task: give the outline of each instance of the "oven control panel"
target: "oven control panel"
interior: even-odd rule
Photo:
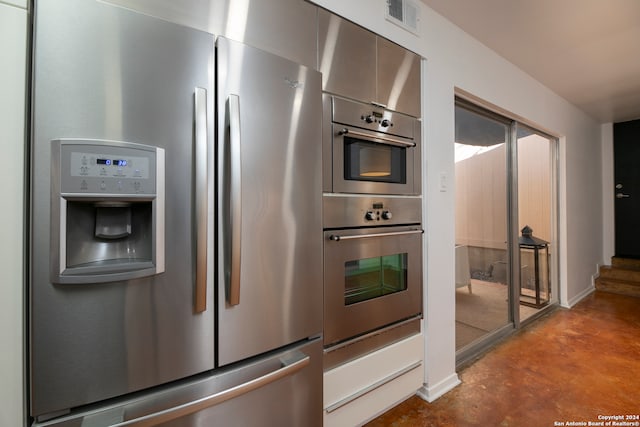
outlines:
[[[415,129],[419,126],[419,120],[413,117],[377,106],[348,100],[336,97],[332,97],[332,122],[344,125],[356,127],[373,131],[396,135],[412,140],[416,137]]]
[[[388,118],[384,118],[384,113],[377,111],[373,111],[367,114],[362,114],[360,117],[361,120],[368,124],[375,123],[379,124],[380,127],[385,128],[391,127],[395,124]]]
[[[422,199],[418,197],[386,197],[364,196],[339,196],[327,194],[323,197],[323,225],[325,229],[333,228],[413,224],[421,224]]]
[[[365,214],[365,220],[370,221],[388,221],[392,219],[393,215],[391,211],[387,208],[385,208],[384,203],[380,202],[374,202],[371,210],[367,210]]]

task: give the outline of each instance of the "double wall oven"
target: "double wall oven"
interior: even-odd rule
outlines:
[[[413,117],[370,104],[363,104],[325,93],[324,98],[324,113],[331,121],[325,120],[323,151],[324,179],[323,216],[324,238],[324,367],[328,369],[413,334],[419,333],[422,310],[422,258],[420,121]]]

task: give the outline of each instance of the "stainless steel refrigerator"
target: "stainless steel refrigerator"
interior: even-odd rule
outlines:
[[[29,415],[36,426],[195,426],[322,425],[322,247],[320,157],[321,78],[318,72],[248,46],[209,34],[96,1],[80,0],[40,0],[35,3],[32,103],[30,272],[29,279]]]

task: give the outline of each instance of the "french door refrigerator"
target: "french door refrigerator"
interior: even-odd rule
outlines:
[[[34,426],[197,426],[320,425],[322,421],[322,247],[320,163],[320,73],[267,53],[220,37],[217,49],[212,35],[100,2],[85,0],[39,0],[35,2],[31,148],[31,217],[29,287],[29,416]]]

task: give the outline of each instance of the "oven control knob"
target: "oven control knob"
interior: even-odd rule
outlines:
[[[391,125],[391,121],[388,119],[383,119],[380,123],[381,126],[387,128],[385,127],[389,127]]]
[[[365,215],[365,219],[371,221],[376,219],[376,214],[372,211],[367,211]]]
[[[392,213],[389,211],[383,211],[381,215],[384,220],[388,220],[392,219]]]
[[[374,122],[374,118],[373,115],[367,115],[364,119],[366,123],[372,123]]]

